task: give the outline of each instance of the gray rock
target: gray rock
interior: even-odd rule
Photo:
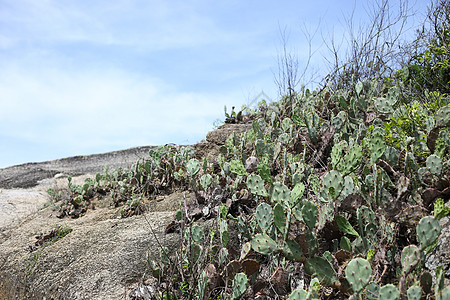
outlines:
[[[133,289],[146,271],[145,255],[147,251],[153,254],[159,253],[160,245],[164,245],[174,249],[177,245],[179,236],[175,234],[164,235],[165,226],[173,219],[173,212],[157,212],[125,219],[117,219],[118,211],[106,208],[88,211],[85,216],[75,219],[57,219],[51,209],[47,208],[28,217],[20,226],[2,233],[0,245],[0,299],[70,299],[121,299]],[[34,245],[36,233],[51,231],[58,224],[70,227],[73,231],[51,245],[30,252],[30,246]]]
[[[46,162],[21,165],[0,170],[0,269],[0,300],[9,299],[124,299],[138,284],[147,271],[145,257],[147,252],[158,255],[161,245],[174,249],[178,246],[179,236],[175,234],[165,235],[164,230],[173,218],[173,212],[185,195],[181,191],[165,196],[161,196],[149,203],[152,212],[120,220],[120,208],[101,207],[96,209],[89,209],[85,215],[76,219],[67,218],[59,219],[52,206],[43,208],[50,199],[47,192],[47,188],[67,188],[67,175],[73,176],[73,184],[79,184],[97,172],[102,172],[104,164],[112,168],[129,167],[148,152],[151,147],[143,147],[99,155],[83,156]],[[37,234],[50,232],[59,225],[67,226],[73,230],[69,234],[53,243],[44,247],[35,244]]]
[[[98,154],[83,156],[78,156],[37,163],[29,163],[0,169],[0,188],[26,188],[36,186],[40,180],[51,178],[58,174],[63,173],[66,175],[75,176],[91,173],[103,172],[103,167],[106,166],[110,169],[125,168],[129,168],[141,158],[148,155],[149,150],[156,147],[151,146],[139,147],[124,150],[111,152],[102,154]]]
[[[215,130],[208,133],[206,138],[207,142],[209,142],[218,145],[224,145],[226,141],[230,134],[234,132],[237,134],[245,132],[252,128],[252,124],[250,123],[244,123],[240,124],[225,124],[219,127]]]

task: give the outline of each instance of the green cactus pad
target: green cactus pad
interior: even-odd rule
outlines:
[[[265,197],[267,196],[267,192],[265,187],[264,186],[264,181],[259,175],[255,174],[250,174],[247,178],[247,179],[246,183],[248,188],[252,194],[260,196]]]
[[[305,270],[308,274],[312,275],[316,275],[319,280],[324,282],[328,285],[329,285],[337,280],[336,273],[331,264],[325,258],[319,257],[314,257],[307,259],[305,265]]]
[[[258,164],[257,169],[258,173],[261,177],[266,182],[272,183],[271,171],[269,165],[266,163],[262,161]]]
[[[293,123],[291,119],[287,117],[285,118],[284,118],[281,124],[281,127],[284,132],[289,132],[291,127]]]
[[[191,235],[194,242],[198,243],[202,241],[204,237],[204,235],[203,228],[200,226],[196,224],[193,224],[191,228]]]
[[[415,286],[411,286],[407,291],[407,294],[408,300],[420,300],[422,296],[422,289],[419,287],[421,286],[413,285]]]
[[[259,226],[259,227],[263,233],[266,233],[271,226],[273,222],[273,217],[274,219],[272,208],[269,204],[263,202],[256,208],[255,215],[256,220]]]
[[[420,245],[421,250],[423,250],[427,247],[433,244],[439,236],[441,232],[441,227],[438,220],[436,218],[429,216],[422,218],[416,228],[416,232]]]
[[[186,165],[186,170],[188,174],[192,177],[195,177],[200,170],[201,166],[201,164],[198,159],[193,158],[188,161]]]
[[[366,260],[362,258],[355,258],[350,261],[347,266],[345,270],[345,276],[351,287],[356,294],[359,294],[365,286],[369,283],[372,273],[372,269],[370,263]]]
[[[358,232],[354,229],[350,223],[345,217],[339,215],[337,216],[336,217],[336,223],[338,227],[342,232],[356,236],[359,236]]]
[[[237,273],[234,278],[233,280],[232,289],[232,298],[234,299],[238,299],[244,294],[247,289],[248,285],[248,279],[245,273]]]
[[[413,268],[415,268],[420,261],[420,251],[418,247],[414,245],[409,245],[404,248],[401,255],[401,263],[403,268],[403,272],[404,274],[408,274]]]
[[[291,194],[290,203],[289,201],[290,208],[294,207],[301,199],[303,196],[305,189],[305,187],[303,183],[302,182],[298,182],[294,187],[291,192]]]
[[[202,190],[207,190],[211,185],[213,180],[212,176],[209,174],[205,174],[201,176],[200,181],[200,186],[204,189]]]
[[[309,229],[306,233],[306,240],[308,248],[309,256],[311,256],[315,255],[318,251],[319,249],[317,236],[310,230]]]
[[[373,163],[376,163],[381,156],[383,155],[386,149],[385,137],[385,131],[383,128],[377,127],[373,130],[371,138],[370,137],[367,141],[367,145],[370,151],[371,155],[371,159]]]
[[[396,286],[395,286],[392,284],[388,284],[383,286],[379,289],[379,300],[396,300],[400,299],[400,293]]]
[[[279,182],[275,182],[270,188],[269,193],[269,197],[272,203],[289,203],[290,201],[290,191],[287,186]]]
[[[340,248],[347,251],[351,252],[351,243],[349,239],[347,237],[343,236],[341,239],[340,244]]]
[[[312,230],[315,226],[317,221],[318,215],[318,209],[316,205],[310,201],[306,200],[303,205],[302,210],[302,216],[304,221],[310,230]]]
[[[273,211],[273,221],[275,226],[280,232],[280,233],[284,235],[286,232],[286,215],[284,210],[284,206],[278,203],[274,206]]]
[[[450,127],[450,105],[446,105],[445,107],[440,108],[436,114],[435,118],[437,127],[438,126],[443,126]]]
[[[438,176],[441,174],[443,165],[442,164],[442,159],[438,156],[434,154],[432,154],[427,158],[426,163],[427,169],[433,174],[437,176]]]
[[[243,176],[247,176],[248,174],[241,160],[231,160],[230,163],[230,171],[235,174],[238,175]]]
[[[304,257],[300,246],[296,241],[292,240],[287,240],[283,247],[282,251],[284,256],[288,259],[294,261],[301,261]]]
[[[266,234],[256,234],[252,240],[251,242],[252,244],[252,248],[257,252],[265,255],[269,255],[273,253],[278,250],[277,243],[271,238]]]
[[[362,161],[363,155],[363,150],[361,146],[357,145],[351,147],[344,159],[344,163],[341,170],[340,170],[343,174],[345,176],[351,173],[357,169],[360,165]]]
[[[333,170],[332,170],[324,176],[323,181],[323,187],[324,197],[330,199],[335,199],[341,192],[344,187],[344,180],[342,176],[339,171]],[[333,192],[330,192],[330,188],[332,188]]]
[[[377,221],[376,216],[372,209],[364,205],[362,205],[359,209],[358,207],[357,214],[359,220],[360,218],[362,222],[365,223],[377,224]]]
[[[450,286],[448,286],[444,288],[440,293],[440,299],[438,299],[436,296],[436,300],[446,300],[450,300]]]

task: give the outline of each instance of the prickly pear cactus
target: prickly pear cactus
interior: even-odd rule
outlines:
[[[272,207],[268,204],[263,202],[256,208],[255,214],[255,218],[259,226],[259,227],[263,233],[266,233],[271,226],[273,222],[273,217],[274,219]]]
[[[266,182],[272,183],[273,180],[272,180],[270,168],[268,164],[264,161],[262,161],[258,164],[257,169],[258,173],[261,177]]]
[[[286,231],[286,215],[284,210],[284,206],[278,203],[273,207],[273,221],[275,226],[279,231],[281,234],[285,235]]]
[[[201,242],[204,237],[204,235],[203,228],[200,226],[196,224],[193,224],[191,228],[191,232],[192,240],[197,243]]]
[[[303,196],[305,189],[305,187],[303,183],[302,182],[298,182],[294,187],[291,192],[291,196],[289,205],[292,209],[298,203]]]
[[[379,293],[379,300],[396,300],[400,299],[400,293],[396,286],[395,286],[392,284],[387,284],[380,288]]]
[[[370,151],[371,155],[371,159],[373,163],[376,163],[378,160],[384,153],[386,149],[385,137],[385,132],[383,128],[377,127],[373,130],[371,138],[367,139],[367,145]]]
[[[337,280],[336,273],[329,261],[328,261],[324,258],[320,257],[316,256],[318,257],[313,257],[306,260],[305,266],[305,270],[308,274],[312,275],[314,274],[319,280],[324,282],[329,285],[330,284]]]
[[[290,260],[295,261],[301,261],[304,257],[300,246],[296,241],[292,240],[287,240],[284,245],[282,249],[283,255]]]
[[[379,97],[374,100],[374,105],[378,112],[383,113],[385,114],[394,112],[394,107],[397,102],[399,96],[399,92],[397,87],[392,87],[389,91],[387,96],[386,98],[382,97]]]
[[[436,120],[436,125],[439,126],[445,126],[450,127],[450,105],[446,105],[445,107],[440,108],[436,114],[435,118]]]
[[[439,236],[441,232],[441,227],[438,220],[436,218],[429,216],[422,218],[416,228],[416,232],[420,245],[421,250],[423,250],[434,243]]]
[[[411,286],[407,291],[407,294],[408,300],[420,300],[422,296],[422,289],[419,287],[421,286],[413,285],[415,286]]]
[[[349,174],[357,169],[361,163],[363,156],[363,150],[361,146],[357,145],[354,146],[349,149],[347,154],[343,157],[344,148],[348,148],[346,141],[341,141],[343,142],[334,145],[331,152],[332,166],[334,168],[340,172],[345,176]]]
[[[230,171],[235,174],[237,175],[246,176],[248,175],[247,171],[246,171],[244,166],[241,160],[232,160],[230,163]]]
[[[272,203],[289,203],[290,199],[290,191],[288,187],[283,184],[279,182],[275,182],[271,187],[269,191],[269,197]]]
[[[247,289],[248,285],[248,279],[245,273],[237,273],[234,278],[233,280],[232,289],[232,299],[238,299],[244,294]]]
[[[347,266],[345,270],[345,276],[351,287],[356,294],[359,294],[363,289],[369,282],[372,274],[372,269],[370,263],[366,260],[362,258],[355,258],[350,261]]]
[[[354,145],[356,146],[351,147],[348,152],[344,159],[344,165],[340,171],[341,171],[344,176],[345,176],[351,173],[357,169],[360,165],[363,157],[363,150],[361,146],[358,145]]]
[[[255,174],[250,174],[247,178],[246,184],[251,193],[255,195],[265,197],[267,196],[267,192],[265,187],[264,186],[264,181],[259,175]]]
[[[444,288],[436,298],[436,300],[450,300],[450,286],[448,286]]]
[[[420,251],[418,247],[414,245],[409,245],[404,248],[401,255],[401,262],[404,274],[408,274],[413,268],[415,268],[420,261]]]
[[[252,240],[251,242],[252,246],[253,249],[257,252],[265,255],[269,255],[273,253],[278,250],[278,247],[276,242],[266,234],[256,234]]]
[[[197,159],[193,158],[194,159],[190,159],[186,165],[186,170],[188,174],[192,177],[194,177],[198,174],[199,170],[200,172],[201,164]]]
[[[200,181],[200,186],[204,189],[202,190],[207,190],[211,185],[213,180],[212,176],[209,174],[205,174],[201,176]]]
[[[434,154],[432,154],[427,158],[426,163],[427,169],[433,174],[437,176],[438,176],[441,174],[442,170],[442,159],[438,156]]]
[[[341,174],[341,173],[335,170],[332,170],[324,176],[323,181],[323,190],[324,198],[330,199],[335,199],[339,196],[341,192],[344,187],[344,179]]]
[[[311,230],[315,227],[317,220],[318,214],[318,210],[316,205],[310,201],[306,200],[302,208],[302,216],[304,221],[310,230]]]

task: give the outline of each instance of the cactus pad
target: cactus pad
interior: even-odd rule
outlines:
[[[301,261],[303,258],[303,254],[300,245],[295,241],[291,240],[287,240],[282,250],[284,256],[290,260],[297,261]]]
[[[259,175],[255,174],[250,174],[247,178],[247,179],[246,183],[248,188],[252,194],[260,196],[265,197],[267,196],[267,192],[265,187],[264,186],[264,181]]]
[[[289,203],[290,199],[290,191],[287,186],[279,182],[274,182],[269,191],[269,196],[272,203]]]
[[[195,177],[200,170],[201,166],[201,164],[198,159],[193,158],[188,161],[186,165],[186,170],[188,174],[192,177]]]
[[[370,263],[366,260],[362,258],[355,258],[350,261],[347,266],[345,270],[345,275],[347,280],[355,293],[359,294],[365,286],[369,283],[372,273],[372,269]]]
[[[335,199],[341,192],[344,187],[344,180],[342,176],[339,171],[333,170],[332,170],[324,176],[323,181],[323,188],[326,198],[331,199]],[[333,192],[330,192],[332,187]]]
[[[316,205],[310,201],[306,200],[302,208],[302,216],[304,221],[310,230],[312,230],[315,226],[317,221],[318,215],[318,209]]]
[[[255,218],[262,232],[265,233],[269,229],[273,222],[273,214],[272,207],[266,203],[262,202],[256,209],[255,214]]]
[[[438,156],[434,154],[432,154],[427,158],[426,163],[427,168],[430,172],[431,173],[437,176],[438,176],[441,174],[442,170],[442,159]]]
[[[236,274],[233,280],[232,289],[232,299],[238,299],[244,294],[247,289],[248,285],[248,279],[245,273],[239,273],[237,274]]]
[[[431,245],[432,245],[439,236],[441,232],[441,227],[438,220],[436,218],[429,216],[422,218],[416,228],[417,237],[420,243],[421,249],[422,250]]]
[[[419,287],[421,286],[413,285],[415,286],[411,286],[407,291],[407,294],[408,300],[420,300],[422,296],[422,289]]]
[[[379,300],[396,300],[400,299],[400,293],[396,286],[395,286],[392,284],[387,284],[380,288],[379,293]]]
[[[257,252],[265,255],[269,255],[273,253],[278,250],[277,243],[271,238],[266,234],[256,234],[254,238],[253,238],[251,242],[252,244],[252,248]]]
[[[409,245],[403,249],[401,256],[401,263],[403,268],[403,272],[404,274],[408,274],[413,268],[417,266],[417,265],[420,261],[420,251],[418,247],[414,245]]]
[[[286,232],[286,215],[284,210],[284,206],[278,203],[274,206],[273,211],[273,221],[275,226],[280,232],[280,233],[284,235]]]

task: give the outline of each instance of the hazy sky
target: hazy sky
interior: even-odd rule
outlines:
[[[312,62],[315,69],[325,72],[321,64],[324,54],[323,39],[335,34],[339,38],[345,30],[344,16],[348,16],[354,10],[356,20],[367,18],[366,10],[373,1],[319,0],[314,1],[294,0],[209,0],[167,0],[163,1],[147,0],[0,0],[0,168],[22,163],[47,160],[76,155],[98,153],[146,145],[157,145],[169,143],[192,144],[204,139],[216,119],[224,120],[223,106],[249,104],[262,90],[273,100],[277,100],[277,88],[274,82],[274,75],[277,71],[277,54],[281,52],[280,31],[287,30],[290,50],[299,56],[300,63],[305,62],[308,56],[308,44],[301,30],[312,33],[318,29],[312,44],[313,50],[318,50]],[[423,12],[427,3],[419,0],[411,6]]]

